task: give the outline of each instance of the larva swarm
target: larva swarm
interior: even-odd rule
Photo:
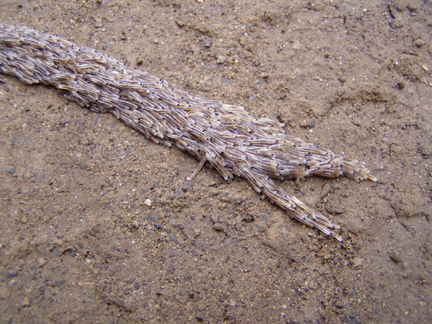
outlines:
[[[311,209],[296,198],[289,195],[276,185],[271,179],[296,178],[312,175],[331,177],[346,176],[357,181],[368,179],[376,181],[369,171],[357,162],[351,162],[332,152],[286,134],[281,123],[265,118],[256,119],[249,115],[243,108],[197,97],[169,86],[166,82],[141,71],[131,69],[116,60],[93,49],[77,45],[57,37],[40,33],[34,30],[0,23],[0,72],[14,75],[27,84],[39,83],[53,86],[64,91],[66,97],[96,112],[110,112],[125,123],[156,143],[162,143],[168,146],[174,145],[198,158],[202,162],[209,161],[227,181],[235,175],[245,178],[256,191],[263,194],[300,221],[340,240],[342,239],[333,230],[336,226],[323,215]]]

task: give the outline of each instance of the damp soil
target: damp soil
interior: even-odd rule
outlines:
[[[58,90],[43,86],[23,84],[13,77],[0,76],[0,323],[123,323],[127,322],[220,323],[430,323],[432,319],[432,175],[432,4],[431,0],[361,1],[219,1],[215,0],[93,1],[4,0],[0,2],[0,21],[33,28],[100,50],[137,69],[144,70],[194,94],[245,107],[254,117],[267,117],[284,122],[288,133],[363,162],[380,181],[357,183],[346,178],[330,179],[315,177],[280,183],[284,189],[341,225],[342,243],[294,220],[277,207],[262,199],[240,178],[228,183],[214,170],[206,165],[193,181],[185,181],[199,163],[184,152],[151,143],[110,115],[92,113],[66,100]]]

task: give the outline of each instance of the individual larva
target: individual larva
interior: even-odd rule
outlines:
[[[255,191],[262,194],[288,212],[299,221],[341,241],[341,237],[333,231],[340,228],[323,215],[309,207],[277,186],[273,179],[300,178],[313,175],[328,177],[346,176],[356,181],[367,180],[377,181],[363,165],[356,161],[349,161],[330,151],[286,134],[282,124],[267,118],[255,119],[243,108],[197,97],[169,86],[167,82],[138,70],[131,69],[116,60],[96,50],[74,44],[58,37],[44,34],[28,28],[11,26],[0,22],[0,73],[13,75],[28,84],[38,83],[53,86],[65,92],[67,98],[95,112],[109,112],[153,142],[170,146],[174,145],[196,157],[201,163],[189,180],[197,174],[205,162],[210,163],[227,181],[235,175],[246,179]]]

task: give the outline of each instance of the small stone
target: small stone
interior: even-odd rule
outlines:
[[[310,289],[316,290],[318,287],[318,283],[312,280],[311,281],[307,281],[305,282],[305,286]]]
[[[201,231],[198,229],[194,229],[194,236],[197,237],[201,234]]]
[[[239,38],[239,41],[240,45],[245,46],[247,42],[247,37],[243,36]]]
[[[212,42],[209,40],[205,40],[204,43],[204,47],[208,47],[206,48],[210,47]]]
[[[247,222],[251,222],[255,219],[254,215],[250,214],[251,213],[246,213],[246,214],[243,218],[244,221]]]
[[[95,26],[97,28],[99,28],[103,26],[102,21],[102,19],[101,18],[97,16],[93,16],[93,18],[95,21],[94,27]]]
[[[392,252],[390,255],[390,259],[396,263],[398,263],[402,262],[402,259],[401,259],[399,254],[395,252]]]
[[[417,47],[421,47],[425,45],[426,44],[425,41],[421,40],[423,39],[419,39],[414,42],[414,43]]]
[[[213,223],[217,223],[219,221],[218,216],[217,214],[212,214],[210,218]]]
[[[229,79],[225,77],[222,77],[221,79],[221,83],[228,83],[229,81]]]
[[[28,297],[25,297],[23,300],[21,306],[22,304],[22,307],[30,306],[30,301]]]
[[[332,259],[334,259],[334,255],[330,254],[325,254],[324,257],[325,260]]]
[[[213,227],[214,230],[217,231],[224,231],[224,226],[221,224],[215,224]]]
[[[411,3],[407,5],[408,9],[412,12],[417,11],[417,7],[413,4]]]
[[[40,268],[42,268],[45,264],[46,266],[47,260],[43,258],[38,258],[37,261],[37,266]]]
[[[217,64],[222,64],[226,62],[227,61],[227,57],[222,55],[221,55],[217,57]]]
[[[13,175],[16,171],[16,168],[11,168],[6,171],[6,172]]]
[[[177,20],[176,23],[180,28],[181,26],[181,28],[185,26],[186,24],[182,21]]]
[[[150,199],[146,199],[144,202],[145,205],[149,207],[153,206],[152,205],[152,201]]]
[[[362,266],[363,262],[363,259],[359,257],[355,257],[353,261],[353,263],[354,267],[358,267]]]
[[[400,28],[404,27],[404,23],[403,25],[402,21],[398,20],[396,20],[391,24],[393,28]]]
[[[296,50],[301,49],[302,45],[297,39],[296,42],[295,40],[292,46],[293,48],[294,49]]]
[[[159,42],[159,41],[156,37],[153,41],[154,44],[158,44]]]

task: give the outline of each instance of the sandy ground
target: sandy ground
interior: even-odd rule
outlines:
[[[49,87],[24,85],[13,77],[1,76],[0,91],[0,323],[122,323],[126,322],[285,323],[430,323],[432,319],[432,227],[431,223],[432,87],[432,4],[431,0],[393,1],[251,1],[109,0],[95,1],[1,0],[0,20],[10,24],[28,26],[102,51],[132,66],[167,80],[172,85],[197,95],[243,106],[255,117],[267,116],[285,123],[287,132],[364,162],[380,181],[356,183],[345,178],[335,180],[316,177],[281,184],[289,192],[342,225],[343,243],[307,228],[258,195],[240,178],[228,184],[207,165],[191,183],[185,180],[197,166],[197,161],[180,151],[153,144],[109,115],[95,114],[70,103],[57,91]]]

